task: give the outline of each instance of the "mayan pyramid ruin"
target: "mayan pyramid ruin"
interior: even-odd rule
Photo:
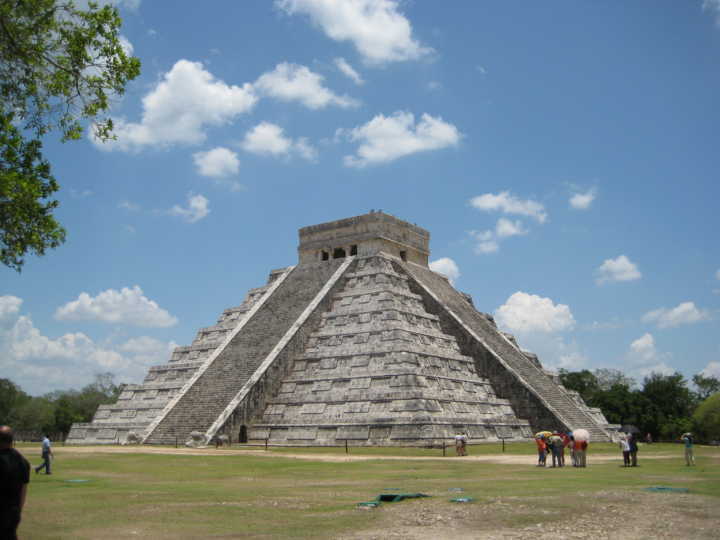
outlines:
[[[588,408],[577,393],[566,390],[554,375],[545,371],[535,355],[522,350],[511,335],[499,331],[490,315],[477,311],[470,296],[455,290],[446,277],[428,268],[430,232],[382,212],[372,213],[299,229],[298,265],[271,271],[266,285],[249,291],[241,305],[225,310],[214,326],[201,328],[191,346],[177,347],[168,363],[151,367],[142,384],[127,385],[115,405],[100,405],[91,423],[74,424],[66,442],[77,444],[109,444],[133,442],[148,444],[186,443],[194,432],[204,433],[204,443],[223,433],[233,442],[264,442],[285,445],[438,445],[449,442],[458,431],[465,431],[473,442],[528,439],[538,429],[589,429],[593,440],[609,440],[608,423],[599,409]]]

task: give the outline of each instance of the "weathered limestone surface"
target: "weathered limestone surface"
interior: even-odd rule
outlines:
[[[151,444],[170,444],[176,440],[185,441],[193,430],[205,432],[235,396],[238,390],[252,375],[287,330],[292,325],[315,295],[320,291],[334,270],[342,261],[309,264],[296,267],[290,271],[280,285],[263,299],[259,309],[245,320],[243,328],[223,349],[197,380],[190,386],[147,436],[144,442]]]
[[[498,331],[491,317],[476,310],[469,296],[454,289],[445,277],[428,269],[429,232],[379,211],[300,229],[299,266],[273,271],[264,287],[251,290],[242,305],[225,311],[216,325],[201,329],[190,346],[176,348],[169,363],[152,367],[142,385],[128,385],[116,404],[100,406],[91,424],[74,424],[68,443],[124,443],[128,437],[150,444],[186,443],[195,431],[194,444],[203,444],[220,435],[235,441],[268,440],[274,444],[303,445],[335,445],[348,441],[356,445],[434,445],[447,442],[459,431],[466,431],[471,440],[528,439],[536,429],[589,429],[594,440],[607,440],[607,424],[601,411],[589,408],[578,395],[563,388],[532,353],[521,350],[513,336]]]
[[[359,258],[352,270],[343,276],[344,286],[334,296],[329,310],[322,314],[319,325],[311,335],[304,352],[295,358],[291,372],[283,379],[279,392],[268,401],[263,416],[250,431],[250,439],[268,439],[275,444],[342,444],[346,439],[354,444],[439,444],[451,438],[459,431],[466,431],[473,440],[521,439],[531,436],[530,424],[515,417],[508,400],[498,398],[487,380],[477,376],[473,359],[462,355],[454,337],[443,332],[436,317],[425,310],[420,296],[411,292],[408,286],[408,277],[394,268],[391,258],[381,253],[374,256]]]
[[[587,407],[581,407],[537,364],[537,360],[526,354],[495,327],[494,321],[475,310],[465,298],[449,284],[446,278],[426,268],[410,263],[401,263],[402,267],[413,277],[415,288],[425,299],[431,312],[436,313],[441,319],[445,328],[458,338],[463,352],[475,360],[478,371],[489,378],[498,395],[508,398],[519,416],[529,419],[536,428],[570,430],[584,428],[590,432],[593,440],[609,440],[609,435],[587,411]]]
[[[126,385],[116,404],[99,406],[91,423],[74,423],[66,441],[70,444],[103,444],[124,443],[129,433],[142,434],[142,439],[151,423],[161,414],[170,402],[205,363],[227,334],[241,323],[254,304],[264,296],[270,285],[284,270],[271,271],[268,281],[268,285],[250,290],[242,304],[225,310],[220,317],[216,325],[199,330],[191,346],[176,347],[168,363],[151,367],[142,384]]]

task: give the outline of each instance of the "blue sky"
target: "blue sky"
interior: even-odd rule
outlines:
[[[167,361],[172,346],[190,344],[198,328],[213,324],[224,308],[240,304],[247,290],[264,284],[270,269],[296,264],[297,228],[380,209],[430,230],[433,267],[450,275],[457,288],[472,295],[479,310],[493,313],[500,327],[515,334],[522,347],[537,352],[546,368],[619,368],[640,380],[651,371],[720,375],[720,282],[718,153],[720,76],[720,4],[717,0],[617,2],[398,2],[391,0],[288,0],[259,2],[163,3],[135,0],[119,2],[125,40],[142,62],[142,74],[110,112],[118,124],[118,140],[105,146],[89,138],[64,145],[49,137],[44,146],[60,185],[58,217],[68,230],[67,243],[41,258],[29,257],[21,274],[0,268],[0,373],[33,394],[84,386],[97,372],[112,371],[121,382],[140,382],[149,366]]]

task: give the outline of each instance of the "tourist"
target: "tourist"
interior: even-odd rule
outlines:
[[[630,452],[631,466],[636,467],[637,465],[637,460],[638,446],[636,438],[634,434],[630,433],[628,436],[628,440],[629,448]]]
[[[46,474],[49,475],[51,474],[51,460],[53,456],[52,448],[51,443],[47,434],[45,434],[41,444],[42,455],[43,463],[37,467],[35,467],[35,473],[38,474],[39,470],[45,468]]]
[[[461,451],[463,456],[467,456],[467,447],[468,439],[467,432],[463,432],[461,436]]]
[[[9,426],[0,426],[0,539],[17,540],[17,528],[21,519],[21,513],[25,502],[29,478],[30,464],[18,451],[13,448],[13,432]]]
[[[585,440],[580,441],[575,441],[575,445],[576,467],[586,467],[586,454],[588,446],[588,442]]]
[[[459,456],[463,456],[463,436],[461,432],[459,432],[454,437],[455,441],[456,455]]]
[[[651,444],[653,442],[652,435],[648,432],[645,437],[645,440],[647,444]]]
[[[565,449],[570,445],[571,441],[570,436],[565,432],[561,432],[561,436],[563,443],[562,445],[560,459],[561,457],[561,463],[564,468],[565,465]]]
[[[546,465],[547,446],[543,435],[535,439],[538,451],[538,467],[545,467]]]
[[[684,444],[685,450],[685,454],[686,466],[694,466],[695,464],[693,447],[694,443],[692,433],[687,432],[683,434],[681,438]]]
[[[631,462],[630,459],[630,446],[626,436],[624,434],[620,434],[619,444],[622,451],[624,467],[629,467]]]
[[[562,465],[560,455],[562,451],[563,445],[562,437],[558,433],[554,433],[549,439],[549,443],[550,449],[552,453],[552,467],[561,467]]]
[[[569,433],[569,439],[568,448],[570,452],[572,464],[573,468],[577,466],[577,462],[575,450],[575,443],[576,443],[573,435]]]

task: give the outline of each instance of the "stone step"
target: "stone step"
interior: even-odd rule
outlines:
[[[560,424],[566,424],[575,429],[582,427],[592,432],[597,439],[608,440],[608,436],[568,395],[561,391],[553,381],[510,341],[500,333],[491,321],[473,308],[470,303],[443,278],[429,269],[406,263],[399,263],[414,279],[419,293],[427,295],[426,301],[436,304],[436,309],[443,310],[449,319],[448,324],[458,325],[458,330],[476,336],[482,341],[478,342],[482,349],[490,348],[511,368],[512,373],[502,369],[502,374],[489,377],[495,386],[501,388],[508,386],[503,382],[514,372],[517,387],[513,395],[503,396],[515,400],[528,387],[534,394],[537,402],[544,405],[546,411],[557,419]],[[515,407],[523,407],[519,401]]]
[[[341,262],[336,262],[294,268],[269,296],[265,297],[256,312],[250,315],[239,332],[205,369],[195,382],[177,401],[146,439],[147,443],[155,444],[180,434],[185,441],[191,431],[205,432],[225,409],[236,394],[324,285]]]

